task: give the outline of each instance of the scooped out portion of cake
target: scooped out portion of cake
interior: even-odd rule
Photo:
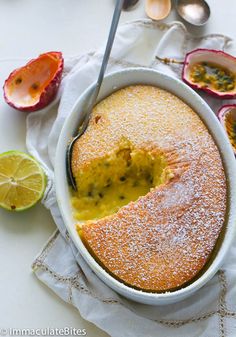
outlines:
[[[88,220],[99,219],[117,212],[123,206],[127,204],[131,201],[137,200],[140,196],[144,196],[153,188],[159,185],[164,184],[173,177],[163,154],[156,150],[147,151],[144,149],[135,149],[129,141],[125,138],[120,141],[119,146],[102,158],[98,158],[83,166],[77,171],[76,176],[77,191],[73,193],[72,204],[75,210],[74,216],[78,220]]]
[[[72,158],[72,167],[78,190],[72,193],[72,203],[75,217],[78,221],[77,227],[78,233],[90,253],[99,264],[116,279],[133,288],[151,292],[159,292],[172,291],[185,286],[201,274],[211,257],[224,224],[227,200],[227,189],[224,169],[219,151],[207,128],[190,106],[169,92],[153,86],[143,85],[134,85],[119,90],[107,97],[95,106],[87,130],[74,146]]]

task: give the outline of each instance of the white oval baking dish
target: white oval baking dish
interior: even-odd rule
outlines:
[[[170,304],[184,299],[192,294],[210,280],[219,269],[229,249],[231,243],[233,239],[236,225],[236,161],[230,144],[219,122],[213,112],[202,98],[195,92],[181,81],[154,70],[143,68],[132,68],[113,73],[105,77],[98,99],[99,101],[118,89],[133,84],[150,84],[168,90],[180,98],[193,108],[203,121],[209,130],[215,140],[221,154],[227,178],[228,188],[228,209],[224,229],[214,257],[207,267],[203,274],[192,283],[181,289],[172,292],[160,293],[151,293],[145,292],[131,288],[120,282],[107,273],[94,259],[85,247],[76,231],[75,224],[72,214],[72,210],[70,202],[70,195],[67,182],[65,161],[68,142],[78,125],[80,115],[84,100],[86,100],[95,84],[89,87],[79,98],[74,107],[72,112],[66,120],[62,129],[57,147],[56,156],[55,174],[56,192],[59,207],[66,227],[75,245],[85,260],[98,277],[113,289],[122,295],[128,298],[138,302],[155,305],[160,304]]]

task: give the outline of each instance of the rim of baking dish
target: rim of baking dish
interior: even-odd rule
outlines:
[[[59,207],[67,230],[76,247],[87,263],[96,274],[102,280],[109,286],[120,294],[128,298],[141,303],[152,304],[168,304],[176,302],[188,297],[210,280],[220,268],[233,240],[236,229],[236,197],[236,161],[229,141],[225,133],[216,116],[205,101],[192,89],[181,81],[170,76],[152,69],[144,68],[139,68],[130,68],[110,73],[104,79],[97,102],[101,100],[120,88],[131,85],[140,84],[154,85],[169,91],[187,103],[198,115],[207,127],[215,142],[220,152],[227,180],[227,207],[225,224],[218,239],[213,252],[212,257],[203,269],[201,275],[192,280],[190,283],[177,290],[170,291],[159,293],[142,291],[128,286],[116,279],[106,271],[103,268],[93,257],[88,251],[78,234],[75,228],[76,221],[72,216],[72,210],[69,199],[69,188],[67,183],[65,162],[67,145],[74,131],[80,116],[78,112],[82,107],[85,100],[91,93],[95,85],[95,82],[87,88],[77,100],[70,114],[67,118],[62,128],[57,147],[55,165],[55,174],[56,194]]]

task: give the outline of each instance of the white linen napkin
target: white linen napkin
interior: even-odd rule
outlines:
[[[234,267],[236,260],[236,240],[222,268],[213,279],[209,282],[193,296],[179,303],[165,306],[154,306],[142,305],[123,298],[108,287],[92,272],[75,247],[66,230],[57,205],[55,194],[53,178],[53,169],[57,163],[55,161],[55,151],[59,135],[65,119],[70,113],[75,102],[80,95],[97,77],[104,48],[101,50],[67,60],[65,64],[65,74],[57,100],[46,109],[27,115],[27,147],[29,152],[41,161],[48,175],[49,182],[45,196],[42,202],[50,210],[58,228],[33,263],[33,269],[38,278],[47,285],[64,300],[77,307],[83,318],[94,323],[113,337],[153,337],[164,336],[187,337],[192,336],[211,337],[236,336],[236,271]],[[219,34],[215,34],[197,38],[189,35],[184,25],[178,22],[167,24],[155,23],[149,20],[138,20],[119,27],[107,72],[129,67],[141,66],[152,67],[175,77],[180,77],[182,66],[177,64],[167,65],[161,63],[155,59],[155,55],[183,60],[187,51],[200,47],[214,49],[225,49],[230,39]],[[215,112],[223,102],[218,100],[204,96]]]

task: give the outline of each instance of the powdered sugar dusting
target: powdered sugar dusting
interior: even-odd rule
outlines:
[[[211,136],[202,122],[192,109],[179,99],[168,92],[155,87],[138,85],[128,87],[118,91],[104,100],[96,106],[88,129],[75,146],[73,157],[73,168],[74,172],[80,167],[87,166],[89,162],[110,152],[118,145],[121,138],[126,137],[136,148],[158,148],[166,157],[169,167],[174,174],[174,178],[167,184],[153,189],[146,195],[120,209],[116,214],[92,223],[83,226],[83,239],[105,268],[117,278],[129,285],[143,290],[156,291],[164,291],[177,288],[193,278],[203,267],[211,254],[224,222],[226,207],[226,184],[224,171],[218,150]],[[101,117],[96,124],[95,117],[99,115]]]

